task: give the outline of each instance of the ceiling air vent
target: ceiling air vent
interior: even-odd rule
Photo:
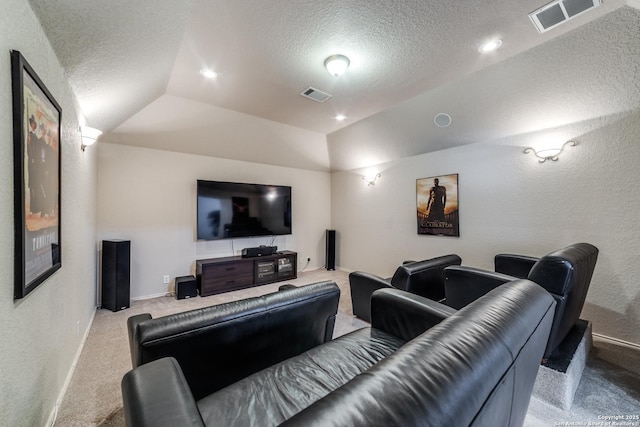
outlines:
[[[309,87],[299,94],[314,101],[321,103],[325,102],[327,100],[333,96],[331,95],[311,87]]]
[[[537,30],[541,33],[549,30],[562,23],[567,21],[580,14],[588,10],[601,5],[602,0],[558,0],[547,4],[531,13],[529,15]]]

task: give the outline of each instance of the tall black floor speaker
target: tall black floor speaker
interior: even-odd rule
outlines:
[[[335,260],[336,252],[335,248],[336,244],[336,230],[326,230],[326,265],[325,263],[326,270],[335,270]]]
[[[102,244],[102,308],[108,309],[112,311],[119,311],[130,307],[130,241],[120,240],[114,240],[110,241],[104,240]]]

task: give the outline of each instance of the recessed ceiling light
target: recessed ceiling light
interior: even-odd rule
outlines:
[[[346,116],[341,114],[339,114],[335,116],[335,119],[338,121],[344,121],[346,118]]]
[[[201,75],[207,78],[211,79],[215,79],[218,75],[216,72],[208,68],[203,68],[200,72]]]
[[[478,52],[483,53],[487,53],[493,51],[494,51],[500,47],[502,43],[502,41],[498,39],[494,39],[496,40],[491,40],[486,42],[483,44],[478,48]]]

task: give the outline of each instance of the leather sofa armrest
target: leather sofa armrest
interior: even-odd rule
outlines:
[[[380,329],[406,341],[411,340],[456,312],[457,310],[429,299],[405,291],[394,289],[382,289],[374,292],[371,301],[372,328]]]
[[[177,362],[174,358],[164,358],[140,366],[124,375],[121,384],[126,427],[144,427],[205,426],[189,387]]]
[[[451,266],[444,269],[445,283],[445,305],[459,310],[497,287],[515,279],[513,276],[479,269],[470,267],[458,266]]]
[[[523,279],[527,278],[533,266],[539,259],[539,258],[527,256],[510,254],[497,254],[494,259],[495,272],[509,275],[514,277]]]
[[[359,271],[349,273],[349,279],[352,303],[353,311],[354,315],[368,322],[371,322],[370,307],[370,303],[373,292],[379,289],[388,288],[392,287],[389,281],[375,275]]]
[[[140,339],[138,331],[138,325],[142,322],[150,319],[153,317],[148,313],[132,316],[127,319],[127,325],[131,358],[132,362],[132,367],[135,368],[142,363],[141,356],[139,350]]]

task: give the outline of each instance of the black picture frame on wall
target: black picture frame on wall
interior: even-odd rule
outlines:
[[[14,144],[14,200],[15,284],[14,299],[23,298],[61,268],[61,223],[60,219],[61,191],[61,148],[60,137],[62,110],[45,85],[19,51],[11,51],[13,114]]]

